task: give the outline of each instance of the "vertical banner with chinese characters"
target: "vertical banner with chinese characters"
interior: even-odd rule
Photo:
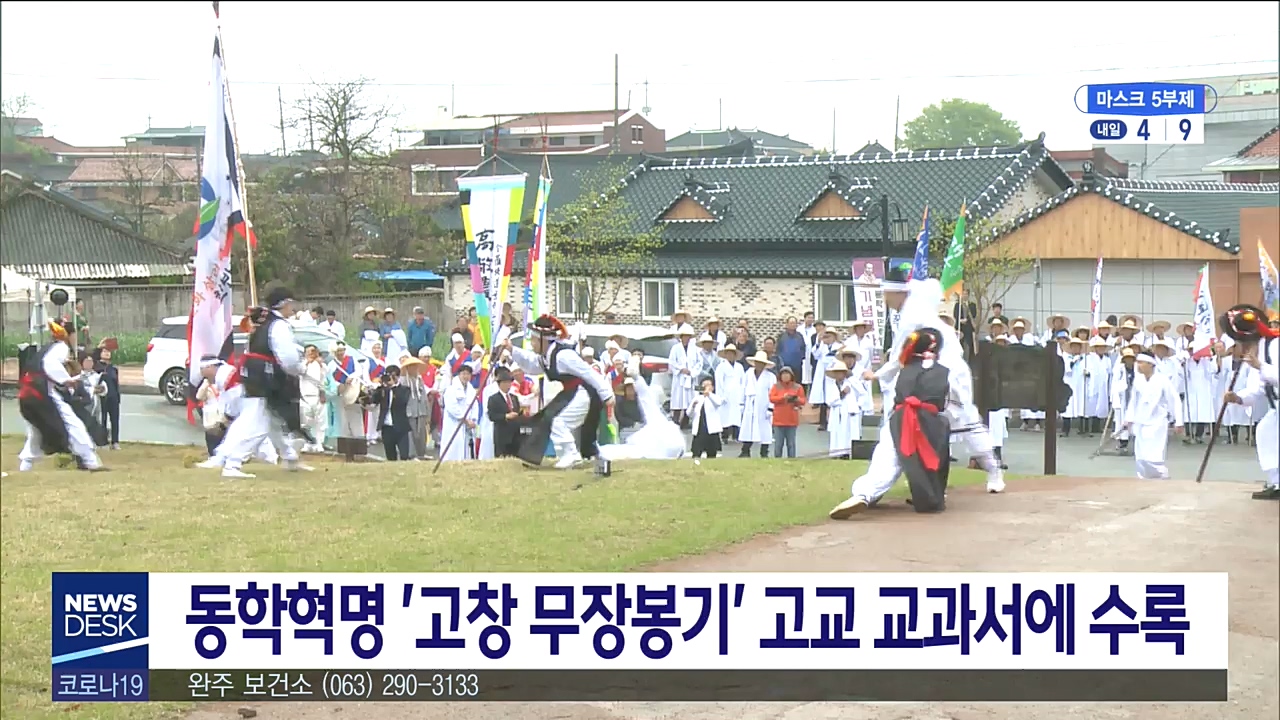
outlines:
[[[886,309],[883,289],[883,285],[886,275],[886,258],[854,258],[851,265],[854,299],[853,305],[854,317],[849,318],[850,323],[863,322],[869,326],[869,331],[874,338],[877,351],[884,346],[886,329]],[[879,356],[866,359],[871,365],[877,365],[880,361]]]
[[[539,179],[538,191],[534,209],[534,233],[533,244],[529,251],[525,293],[525,321],[523,326],[527,329],[544,312],[545,280],[547,249],[546,224],[547,205],[552,184],[552,179],[544,174]],[[523,340],[525,349],[529,349],[531,335],[526,331]]]
[[[457,181],[460,194],[461,212],[467,243],[467,255],[481,344],[490,350],[501,319],[502,306],[505,301],[523,205],[526,175],[515,175],[463,177]]]
[[[235,151],[228,119],[223,60],[219,41],[215,38],[213,49],[210,116],[205,131],[201,185],[201,203],[196,234],[195,271],[189,334],[189,382],[199,384],[200,360],[205,355],[218,354],[231,330],[232,304],[230,263],[233,235],[238,230],[243,232],[244,224]]]

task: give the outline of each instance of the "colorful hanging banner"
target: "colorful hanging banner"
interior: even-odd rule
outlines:
[[[1092,292],[1091,303],[1092,329],[1095,335],[1101,322],[1101,306],[1100,302],[1101,298],[1103,270],[1103,258],[1099,256],[1096,266]]]
[[[1197,359],[1208,356],[1212,351],[1212,344],[1215,338],[1215,318],[1212,299],[1209,284],[1209,267],[1206,263],[1201,270],[1197,284],[1194,317],[1194,335],[1190,350],[1193,358]]]
[[[951,302],[954,295],[963,298],[965,241],[967,204],[962,204],[955,226],[953,237],[948,247],[941,275],[941,283],[943,290],[945,302]]]
[[[512,263],[523,205],[526,175],[476,176],[459,178],[457,182],[460,194],[461,212],[467,243],[467,255],[481,344],[488,350],[493,347],[492,342],[501,323],[501,311],[509,286]]]
[[[1262,239],[1257,239],[1260,268],[1260,277],[1263,300],[1263,308],[1267,313],[1270,320],[1280,319],[1280,274],[1270,256],[1264,248]]]
[[[540,176],[534,212],[534,233],[533,244],[529,251],[524,301],[525,309],[525,331],[523,343],[525,349],[530,349],[530,336],[526,329],[544,313],[543,303],[545,294],[544,286],[545,282],[547,249],[546,224],[547,205],[552,184],[552,178]]]

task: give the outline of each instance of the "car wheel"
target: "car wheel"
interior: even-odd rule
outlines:
[[[163,375],[159,385],[159,390],[169,404],[177,406],[185,405],[187,401],[187,374],[185,370],[174,368]]]

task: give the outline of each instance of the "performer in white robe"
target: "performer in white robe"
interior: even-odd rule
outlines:
[[[652,389],[636,370],[629,378],[634,385],[642,419],[641,427],[632,432],[623,443],[600,445],[599,455],[608,462],[643,459],[652,460],[678,459],[686,454],[685,438],[679,427],[663,412]]]
[[[1030,347],[1041,347],[1042,343],[1038,339],[1030,330],[1030,323],[1026,318],[1018,317],[1011,322],[1010,330],[1012,334],[1009,340],[1010,344],[1019,344]],[[1043,411],[1035,411],[1019,409],[1020,431],[1042,430],[1045,416]]]
[[[1189,354],[1192,350],[1192,345],[1195,344],[1195,327],[1194,323],[1185,321],[1178,324],[1175,329],[1174,347],[1177,352]]]
[[[837,394],[836,384],[825,372],[835,358],[835,352],[839,349],[838,334],[834,328],[826,327],[821,333],[818,344],[813,353],[814,369],[811,387],[808,400],[811,405],[819,409],[819,431],[827,430],[829,409],[827,405],[828,395]]]
[[[1169,378],[1156,371],[1157,359],[1147,353],[1137,356],[1137,372],[1125,416],[1126,427],[1133,436],[1135,463],[1138,477],[1146,479],[1166,479],[1170,476],[1166,464],[1169,418],[1174,417],[1175,433],[1181,434],[1183,425],[1182,406]]]
[[[1008,435],[1008,423],[1010,410],[1006,408],[997,410],[989,410],[987,422],[992,444],[992,451],[1002,470],[1008,470],[1007,466],[1003,460],[1003,445]],[[1004,346],[1009,345],[1010,339],[1008,335],[1001,334],[994,336],[991,340],[993,344]]]
[[[441,440],[448,446],[442,450],[441,460],[446,462],[451,461],[460,461],[474,458],[474,437],[480,417],[480,407],[473,399],[477,391],[472,385],[472,368],[464,363],[451,381],[443,397],[442,429]]]
[[[727,441],[736,437],[739,423],[742,415],[744,377],[746,370],[739,361],[740,355],[736,346],[731,343],[725,346],[719,353],[722,361],[715,368],[714,376],[717,393],[723,398],[723,402],[719,407],[720,423],[723,428],[722,440]]]
[[[1239,344],[1224,334],[1218,344],[1224,354],[1221,359],[1221,369],[1216,394],[1225,406],[1223,412],[1223,426],[1226,431],[1226,443],[1237,444],[1241,441],[1240,428],[1246,428],[1246,434],[1252,429],[1253,421],[1251,404],[1226,402],[1226,396],[1230,380],[1238,363],[1240,371],[1236,381],[1235,388],[1248,388],[1253,374],[1258,372],[1243,357],[1235,348]]]
[[[48,452],[67,449],[75,456],[81,469],[95,471],[104,469],[97,453],[94,442],[84,422],[80,419],[63,394],[63,388],[70,389],[79,379],[68,372],[68,362],[72,356],[72,337],[66,326],[51,320],[48,326],[54,341],[42,351],[38,370],[29,374],[23,373],[19,399],[26,428],[26,441],[19,455],[19,472],[32,470],[34,461]]]
[[[1130,444],[1131,434],[1127,427],[1126,414],[1137,372],[1135,366],[1137,351],[1134,347],[1123,347],[1120,352],[1120,358],[1113,371],[1110,389],[1110,400],[1114,417],[1113,425],[1115,429],[1113,436],[1118,442],[1118,450],[1123,454],[1131,454]]]
[[[854,402],[850,397],[853,390],[845,385],[849,375],[849,367],[838,359],[833,359],[827,366],[825,374],[835,385],[834,391],[828,393],[827,401],[828,413],[829,457],[847,459],[851,454],[852,441],[850,424],[851,420],[846,401]]]
[[[769,400],[769,394],[776,381],[776,377],[771,369],[775,366],[764,351],[759,351],[748,360],[749,367],[744,374],[743,395],[744,400],[742,417],[739,423],[738,439],[741,444],[740,458],[749,457],[752,445],[758,443],[760,447],[759,457],[767,458],[772,437],[772,406]]]
[[[1108,431],[1106,427],[1110,403],[1110,383],[1112,372],[1112,362],[1108,354],[1110,349],[1106,340],[1095,335],[1089,342],[1089,351],[1085,359],[1085,395],[1084,422],[1089,424],[1085,429],[1092,434],[1100,434]]]
[[[1190,426],[1184,442],[1204,443],[1206,435],[1210,434],[1217,419],[1217,412],[1219,405],[1217,398],[1218,381],[1221,370],[1220,360],[1209,346],[1210,339],[1201,339],[1192,343],[1187,352],[1181,354],[1180,359],[1184,366],[1186,415],[1184,421]]]
[[[1181,400],[1185,401],[1185,382],[1184,365],[1177,356],[1172,341],[1157,339],[1149,346],[1151,355],[1157,360],[1156,367],[1157,371],[1169,379],[1171,384]],[[1186,408],[1183,404],[1182,413],[1186,417]]]
[[[842,384],[842,388],[848,388],[849,392],[844,395],[844,410],[851,415],[849,430],[850,441],[863,439],[862,417],[874,411],[874,400],[871,390],[871,384],[862,377],[868,367],[868,361],[864,359],[862,346],[857,343],[845,343],[837,353],[837,359],[845,364],[849,369],[849,374]]]
[[[669,405],[673,421],[681,425],[693,397],[693,377],[690,356],[694,350],[691,341],[695,335],[693,328],[685,323],[676,330],[677,341],[670,350],[668,360],[668,368],[671,375],[671,393]]]
[[[1084,419],[1086,406],[1087,390],[1085,375],[1086,371],[1085,342],[1074,338],[1067,343],[1067,352],[1064,356],[1064,382],[1071,388],[1071,395],[1066,408],[1062,413],[1062,437],[1068,437],[1071,433],[1073,421],[1077,419],[1078,435],[1088,437],[1087,423]]]
[[[1250,405],[1253,415],[1262,417],[1255,428],[1257,457],[1264,477],[1265,488],[1261,491],[1253,494],[1253,499],[1280,500],[1280,419],[1277,409],[1280,392],[1280,339],[1272,336],[1263,338],[1255,351],[1245,356],[1242,361],[1250,364],[1254,371],[1250,376],[1248,385],[1241,391],[1234,391],[1226,395],[1230,403]]]
[[[970,454],[987,474],[987,489],[989,493],[1001,493],[1005,487],[999,461],[994,458],[989,432],[973,403],[971,371],[963,358],[960,340],[952,328],[937,312],[943,297],[941,285],[936,279],[908,281],[908,296],[903,304],[894,349],[887,360],[878,371],[864,373],[864,379],[894,379],[901,368],[901,356],[906,343],[914,331],[921,328],[929,328],[937,331],[942,340],[936,361],[949,370],[949,401],[946,410],[952,430],[962,430]],[[832,517],[846,517],[851,508],[856,512],[875,502],[892,487],[901,473],[897,451],[891,435],[883,429],[866,473],[853,482],[850,498],[831,510]],[[886,397],[884,401],[885,415],[891,414],[895,397]]]
[[[481,397],[478,403],[478,411],[480,418],[478,430],[480,441],[478,459],[487,460],[495,458],[494,434],[495,425],[486,410],[488,406],[489,398],[501,391],[497,382],[486,382]]]
[[[715,344],[715,338],[710,334],[704,332],[698,339],[698,350],[692,354],[692,359],[696,362],[690,363],[694,369],[693,374],[695,386],[695,397],[700,394],[701,380],[709,378],[715,380],[715,368],[720,364],[719,349]],[[717,394],[720,388],[717,386]]]
[[[509,339],[503,341],[504,348],[512,354],[512,360],[530,375],[545,375],[546,379],[560,383],[561,389],[530,422],[531,432],[521,443],[517,456],[528,465],[539,466],[545,458],[548,441],[556,451],[556,469],[566,469],[599,456],[597,439],[601,424],[616,403],[613,389],[603,375],[591,369],[567,340],[569,332],[559,320],[549,315],[543,315],[529,325],[531,350],[513,347]]]
[[[806,354],[800,370],[801,376],[801,383],[805,389],[806,393],[810,393],[814,374],[814,359],[812,354],[818,340],[820,340],[818,323],[815,322],[815,314],[811,312],[805,312],[803,320],[803,324],[798,328],[800,333],[804,336],[805,342]]]

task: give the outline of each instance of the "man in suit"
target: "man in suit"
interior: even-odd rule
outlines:
[[[493,440],[494,457],[515,457],[520,443],[520,431],[522,424],[519,398],[512,392],[513,376],[508,368],[499,366],[495,371],[495,379],[498,385],[498,392],[490,396],[485,409],[488,417],[492,421],[494,436]]]
[[[410,389],[400,383],[400,367],[393,364],[388,366],[381,376],[381,386],[374,390],[373,397],[378,406],[377,417],[387,461],[406,461],[413,459],[410,432],[410,424],[407,412],[410,395]]]

